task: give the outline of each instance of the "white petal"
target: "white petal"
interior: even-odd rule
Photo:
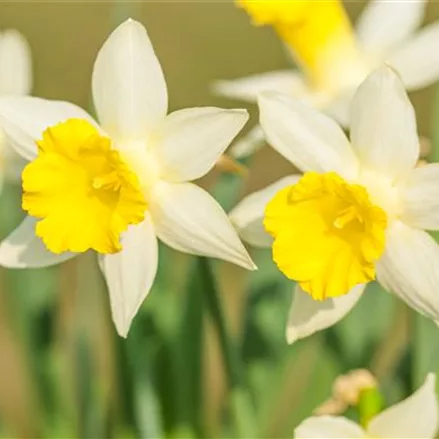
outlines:
[[[23,221],[11,234],[0,243],[0,265],[9,268],[36,268],[49,266],[57,264],[76,256],[76,254],[67,252],[60,254],[54,254],[47,249],[41,240],[35,234],[35,228],[36,220],[28,215]]]
[[[260,125],[257,125],[254,127],[241,138],[237,141],[233,143],[229,150],[231,156],[237,159],[242,159],[250,156],[260,149],[265,143],[265,134]]]
[[[426,2],[426,0],[412,0],[408,1],[386,0],[371,0],[361,15],[357,24],[357,32],[358,38],[362,46],[366,51],[380,55],[406,39],[419,27],[423,19]]]
[[[439,76],[439,58],[437,55],[437,49],[439,45],[439,23],[435,23],[423,29],[388,57],[388,63],[396,69],[401,76],[406,88],[410,90],[425,87],[438,80]]]
[[[356,174],[357,166],[356,159],[348,140],[340,127],[329,117],[318,112],[307,105],[282,94],[269,92],[265,92],[259,96],[260,122],[265,132],[267,140],[271,146],[301,170],[306,171],[310,170],[320,172],[335,171],[346,177],[350,177]]]
[[[359,285],[353,288],[349,293],[334,299],[327,299],[323,301],[315,301],[310,295],[305,292],[297,285],[294,292],[293,301],[290,309],[286,332],[287,343],[291,344],[297,340],[306,337],[335,324],[348,314],[358,301],[364,291],[365,285]]]
[[[123,337],[127,336],[132,321],[150,290],[154,281],[158,265],[158,244],[149,214],[140,225],[132,226],[123,235],[121,240],[123,249],[120,253],[100,256],[100,265],[105,277],[109,291],[112,315],[118,334]]]
[[[387,289],[398,296],[414,309],[439,323],[439,246],[429,234],[423,231],[411,228],[396,220],[390,226],[387,231],[385,252],[376,267],[378,281]]]
[[[224,152],[234,138],[242,128],[248,119],[248,114],[246,110],[228,110],[211,107],[193,108],[176,111],[167,116],[154,134],[152,150],[154,151],[164,179],[175,182],[190,181],[201,177],[207,173],[215,164],[220,155]]]
[[[438,429],[438,412],[439,408],[435,391],[435,384],[436,378],[434,374],[429,374],[426,379],[424,384],[414,393],[409,397],[401,402],[385,410],[370,421],[367,429],[370,437],[393,438],[421,438],[426,439],[435,437]]]
[[[106,131],[113,137],[119,140],[128,140],[144,138],[167,113],[167,90],[162,70],[145,28],[139,22],[129,19],[116,28],[106,41],[98,54],[94,67],[92,81],[93,97],[99,120]]]
[[[32,86],[32,64],[30,48],[27,41],[20,33],[15,30],[8,30],[0,34],[0,95],[5,96],[17,96],[26,95],[30,93]]]
[[[258,94],[264,91],[276,91],[298,97],[307,94],[308,88],[301,74],[291,70],[277,71],[254,75],[238,79],[232,80],[217,81],[213,86],[214,91],[218,94],[231,98],[252,102],[256,102]]]
[[[263,189],[253,193],[247,196],[236,205],[229,213],[229,217],[237,229],[242,239],[252,245],[258,247],[270,247],[272,243],[273,239],[265,230],[263,224],[264,213],[266,205],[274,196],[277,192],[283,188],[294,184],[299,180],[300,176],[294,175],[285,177],[275,182]]]
[[[223,259],[249,269],[255,269],[255,266],[222,208],[206,191],[191,183],[176,184],[161,182],[156,186],[150,206],[153,221],[158,237],[170,246],[180,251],[193,254]]]
[[[48,127],[71,118],[76,118],[88,120],[92,124],[96,125],[95,121],[86,112],[76,105],[67,102],[47,100],[33,97],[5,97],[0,99],[0,123],[15,150],[23,157],[28,160],[33,160],[37,154],[37,148],[34,140],[41,139],[43,131]]]
[[[417,228],[431,230],[435,230],[439,229],[439,164],[430,164],[416,168],[409,174],[408,178],[400,189],[403,210],[400,216],[402,221],[412,227]]]
[[[366,434],[362,428],[357,424],[343,417],[327,416],[317,416],[306,419],[295,429],[294,436],[297,439],[342,439],[365,438]]]
[[[354,94],[355,90],[347,90],[331,101],[325,110],[325,113],[338,122],[341,126],[345,128],[349,128],[351,115],[350,112],[351,108],[351,104]]]
[[[404,176],[414,167],[419,155],[419,142],[417,134],[416,121],[414,111],[405,91],[401,80],[391,68],[383,66],[370,75],[359,87],[352,102],[351,123],[351,139],[352,145],[357,152],[361,165],[367,168],[376,170],[392,178]]]

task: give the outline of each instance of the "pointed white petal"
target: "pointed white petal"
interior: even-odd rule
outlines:
[[[106,131],[113,137],[122,140],[144,138],[167,113],[167,92],[166,85],[161,67],[145,29],[139,22],[129,19],[116,28],[103,45],[97,57],[94,67],[92,81],[93,97],[99,120]]]
[[[256,125],[246,134],[242,138],[237,141],[233,143],[229,150],[230,155],[235,158],[240,159],[245,158],[250,156],[262,147],[265,143],[265,136],[263,131],[260,125]]]
[[[0,243],[0,265],[9,268],[36,268],[49,266],[58,264],[77,255],[73,253],[54,254],[47,249],[41,240],[35,234],[35,228],[36,220],[28,215],[23,221],[11,234]]]
[[[275,182],[263,189],[249,195],[239,202],[229,213],[229,217],[235,226],[243,240],[256,247],[270,247],[272,243],[273,239],[265,230],[263,224],[264,213],[266,205],[278,191],[285,187],[295,184],[299,180],[300,176],[295,175],[285,177]]]
[[[335,324],[348,314],[358,301],[364,291],[365,285],[359,285],[353,288],[349,293],[334,299],[329,299],[322,301],[317,301],[313,299],[297,285],[294,292],[293,301],[290,309],[286,332],[287,343],[291,344],[297,340],[311,335],[319,331],[327,328]]]
[[[423,19],[426,4],[426,0],[395,1],[381,0],[371,0],[361,15],[357,24],[357,33],[360,43],[365,50],[374,54],[380,54],[384,53],[409,37],[420,25]]]
[[[361,166],[379,171],[392,178],[404,176],[414,167],[419,155],[419,142],[417,134],[416,121],[413,108],[408,98],[401,80],[391,68],[383,66],[370,75],[359,87],[352,102],[351,123],[351,140],[353,148],[357,151]]]
[[[400,216],[401,220],[412,227],[417,228],[431,230],[439,230],[439,164],[428,164],[428,165],[416,168],[409,174],[408,178],[400,188],[401,198],[403,210]]]
[[[259,97],[260,121],[268,142],[272,147],[301,170],[322,172],[335,171],[346,177],[351,177],[356,174],[357,166],[356,158],[344,133],[337,123],[329,117],[320,113],[309,106],[282,94],[270,92],[263,92]]]
[[[32,97],[5,97],[0,99],[0,124],[10,141],[15,150],[23,157],[28,160],[33,160],[37,154],[37,148],[34,140],[41,139],[43,131],[48,127],[71,118],[85,119],[96,126],[96,122],[86,112],[76,105],[67,102],[59,101],[53,101]]]
[[[258,94],[264,91],[275,91],[298,97],[307,94],[307,86],[301,74],[291,70],[276,71],[259,74],[233,80],[218,81],[214,83],[213,88],[216,93],[230,98],[253,102],[256,102]]]
[[[424,383],[418,390],[409,397],[401,402],[388,408],[371,420],[368,426],[367,431],[370,437],[391,438],[435,438],[438,430],[438,413],[439,409],[435,389],[435,384],[436,378],[434,374],[429,374]]]
[[[398,221],[394,221],[389,227],[387,231],[385,252],[376,266],[377,279],[384,287],[398,296],[414,309],[439,323],[439,246],[429,234],[423,231],[411,228]]]
[[[152,147],[160,167],[163,179],[174,182],[190,181],[201,177],[207,173],[215,164],[220,155],[224,152],[234,138],[242,128],[248,119],[248,114],[246,110],[228,110],[211,107],[193,108],[176,111],[167,116],[154,134]]]
[[[168,245],[180,251],[192,254],[218,258],[234,263],[248,269],[255,269],[255,266],[222,208],[206,191],[191,183],[176,184],[161,182],[156,187],[150,203],[151,214],[158,237]]]
[[[343,417],[327,416],[316,416],[304,420],[296,429],[294,435],[295,439],[344,439],[363,438],[367,437],[365,431],[357,424]]]
[[[439,45],[439,23],[435,23],[423,29],[388,57],[388,63],[392,66],[399,72],[406,88],[410,90],[425,87],[431,84],[439,79],[439,58],[437,55],[437,49]]]
[[[0,34],[0,96],[17,96],[26,95],[30,93],[32,86],[32,64],[30,48],[27,41],[20,33],[15,30],[8,30]]]
[[[153,226],[149,214],[141,224],[134,226],[130,226],[127,232],[122,235],[122,242],[123,250],[119,253],[100,256],[100,266],[103,272],[109,291],[112,315],[118,334],[123,337],[127,336],[132,321],[150,290],[154,281],[158,265],[158,245]]]

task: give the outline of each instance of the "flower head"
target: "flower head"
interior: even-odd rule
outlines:
[[[99,124],[84,111],[72,104],[29,97],[0,99],[0,120],[15,149],[30,162],[23,174],[23,207],[30,215],[0,246],[0,264],[10,267],[31,267],[53,265],[89,249],[97,250],[101,268],[108,284],[113,318],[119,335],[126,336],[133,318],[152,286],[157,269],[158,259],[157,237],[175,249],[193,254],[221,258],[250,269],[255,267],[223,210],[207,192],[190,182],[206,174],[249,118],[245,110],[226,110],[211,107],[180,110],[167,115],[167,89],[162,71],[144,27],[138,22],[127,20],[112,33],[99,52],[93,69],[92,88]]]
[[[324,438],[330,437],[342,439],[365,438],[435,438],[439,427],[438,411],[439,407],[435,390],[436,378],[434,374],[429,374],[424,383],[419,389],[406,399],[386,409],[368,421],[366,426],[361,426],[346,418],[339,416],[315,416],[304,420],[295,430],[295,438],[299,439]]]
[[[263,91],[277,91],[292,96],[326,112],[346,127],[349,123],[349,107],[355,90],[368,74],[384,62],[390,65],[398,71],[407,90],[414,90],[430,85],[439,78],[439,62],[435,52],[439,42],[439,23],[434,23],[415,33],[422,21],[426,0],[418,0],[403,2],[380,0],[370,0],[357,23],[355,33],[340,0],[319,1],[307,0],[292,1],[254,0],[240,0],[236,3],[245,9],[255,24],[272,26],[279,37],[286,45],[297,62],[299,70],[270,72],[235,80],[218,82],[214,87],[217,92],[229,97],[256,102],[257,95]],[[263,141],[262,131],[258,127],[233,147],[232,152],[237,157],[251,154]]]
[[[232,220],[241,232],[243,238],[256,245],[272,246],[273,258],[282,272],[297,283],[286,336],[290,342],[327,327],[339,320],[356,304],[368,281],[375,279],[414,308],[434,320],[439,322],[439,302],[436,292],[439,288],[439,247],[425,230],[439,230],[439,164],[416,167],[419,151],[415,115],[402,83],[394,70],[384,65],[368,77],[359,88],[353,99],[350,142],[335,121],[308,106],[279,93],[262,93],[259,100],[260,121],[268,141],[278,152],[304,172],[303,176],[288,177],[244,199],[230,214]]]

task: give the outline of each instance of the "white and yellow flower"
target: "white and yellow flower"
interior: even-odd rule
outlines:
[[[290,343],[332,325],[348,313],[361,296],[367,283],[375,279],[419,312],[439,323],[439,246],[425,230],[439,230],[439,163],[416,168],[419,151],[415,114],[401,81],[391,68],[383,66],[365,80],[354,95],[352,106],[351,142],[333,119],[290,97],[276,92],[263,92],[259,98],[260,122],[269,143],[305,175],[287,177],[244,199],[230,214],[242,237],[253,245],[272,246],[274,261],[287,277],[297,282],[287,328],[287,338]]]
[[[31,92],[32,84],[32,69],[31,52],[28,44],[25,38],[16,30],[10,29],[0,33],[0,96],[23,96],[27,95]],[[22,170],[26,162],[9,146],[6,137],[0,127],[0,190],[3,185],[4,180],[15,182],[20,181]]]
[[[306,419],[296,428],[294,436],[297,439],[315,439],[332,438],[342,439],[365,438],[421,438],[426,439],[435,438],[439,427],[438,411],[439,407],[435,390],[435,384],[436,378],[434,374],[429,374],[424,383],[419,389],[406,399],[386,409],[371,419],[364,428],[356,423],[344,417],[338,416],[316,416]]]
[[[297,62],[300,70],[275,71],[235,80],[218,82],[215,86],[216,92],[228,97],[252,102],[256,101],[258,93],[268,90],[281,92],[303,100],[314,107],[325,111],[345,126],[349,124],[349,104],[355,90],[368,74],[384,62],[395,68],[401,76],[407,90],[415,90],[429,85],[439,79],[439,58],[435,55],[439,42],[439,23],[434,23],[416,32],[423,19],[426,0],[399,1],[370,0],[358,21],[355,33],[340,0],[317,1],[313,0],[237,0],[238,4],[248,12],[256,25],[271,25]],[[264,141],[261,127],[256,127],[249,135],[232,147],[232,152],[237,158],[249,155]]]
[[[23,222],[0,246],[0,264],[7,267],[40,267],[58,263],[90,249],[99,253],[99,261],[108,285],[113,318],[119,335],[126,336],[132,320],[151,287],[157,270],[158,254],[157,237],[173,248],[189,253],[224,259],[250,269],[255,267],[222,208],[207,192],[190,182],[206,174],[249,118],[245,110],[226,110],[210,107],[179,110],[167,115],[167,89],[161,68],[144,27],[136,21],[128,20],[112,33],[99,52],[94,67],[92,81],[93,98],[100,124],[80,108],[70,103],[29,97],[0,99],[0,118],[17,151],[30,162],[23,172],[23,208],[29,215]]]

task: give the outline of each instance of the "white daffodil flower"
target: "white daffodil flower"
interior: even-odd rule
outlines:
[[[80,108],[70,103],[29,97],[0,99],[0,120],[18,152],[30,162],[23,172],[23,208],[29,215],[23,222],[0,246],[0,264],[7,267],[40,267],[59,263],[89,249],[97,251],[101,268],[109,289],[112,314],[118,333],[126,337],[132,320],[151,287],[157,271],[158,253],[157,237],[173,248],[187,253],[223,259],[250,269],[256,268],[224,211],[207,192],[190,182],[206,174],[249,118],[245,110],[226,110],[210,107],[179,110],[167,115],[167,89],[161,68],[145,29],[140,23],[128,19],[110,35],[97,56],[92,77],[93,98],[100,124]]]
[[[346,127],[349,123],[349,106],[354,92],[367,75],[384,62],[390,65],[399,72],[407,90],[416,90],[430,85],[439,78],[439,58],[436,54],[436,49],[439,45],[439,23],[434,23],[417,31],[422,22],[427,0],[396,1],[382,0],[370,0],[358,21],[355,33],[340,0],[316,2],[312,0],[301,1],[237,0],[238,4],[247,10],[256,25],[272,25],[297,62],[300,70],[290,70],[269,72],[235,80],[217,82],[213,87],[216,92],[224,96],[251,102],[255,102],[259,93],[263,91],[278,91],[302,100],[314,107],[326,112]],[[245,137],[232,146],[231,151],[235,157],[244,157],[252,153],[263,144],[264,138],[261,128],[257,126]]]
[[[371,419],[365,428],[344,417],[338,416],[317,416],[306,419],[296,428],[294,436],[297,439],[322,439],[327,438],[342,439],[365,438],[399,438],[424,439],[435,438],[439,427],[438,413],[439,409],[435,388],[436,378],[434,374],[429,374],[424,383],[419,389],[406,399],[386,409]]]
[[[10,29],[0,33],[0,96],[24,96],[30,93],[32,86],[32,69],[31,52],[28,44],[24,37],[17,31]],[[0,126],[0,189],[2,188],[4,180],[15,182],[20,181],[22,170],[26,162],[9,146],[5,135]]]
[[[439,230],[439,163],[416,168],[419,151],[415,114],[401,81],[391,68],[383,66],[369,76],[359,88],[353,98],[350,142],[333,119],[290,97],[276,92],[263,92],[259,98],[260,120],[268,141],[273,148],[303,172],[303,176],[287,177],[246,198],[233,209],[230,216],[244,240],[259,246],[272,246],[274,261],[287,277],[297,282],[287,328],[287,339],[289,343],[330,326],[346,315],[358,301],[367,282],[375,279],[417,311],[439,323],[439,246],[425,230]]]

